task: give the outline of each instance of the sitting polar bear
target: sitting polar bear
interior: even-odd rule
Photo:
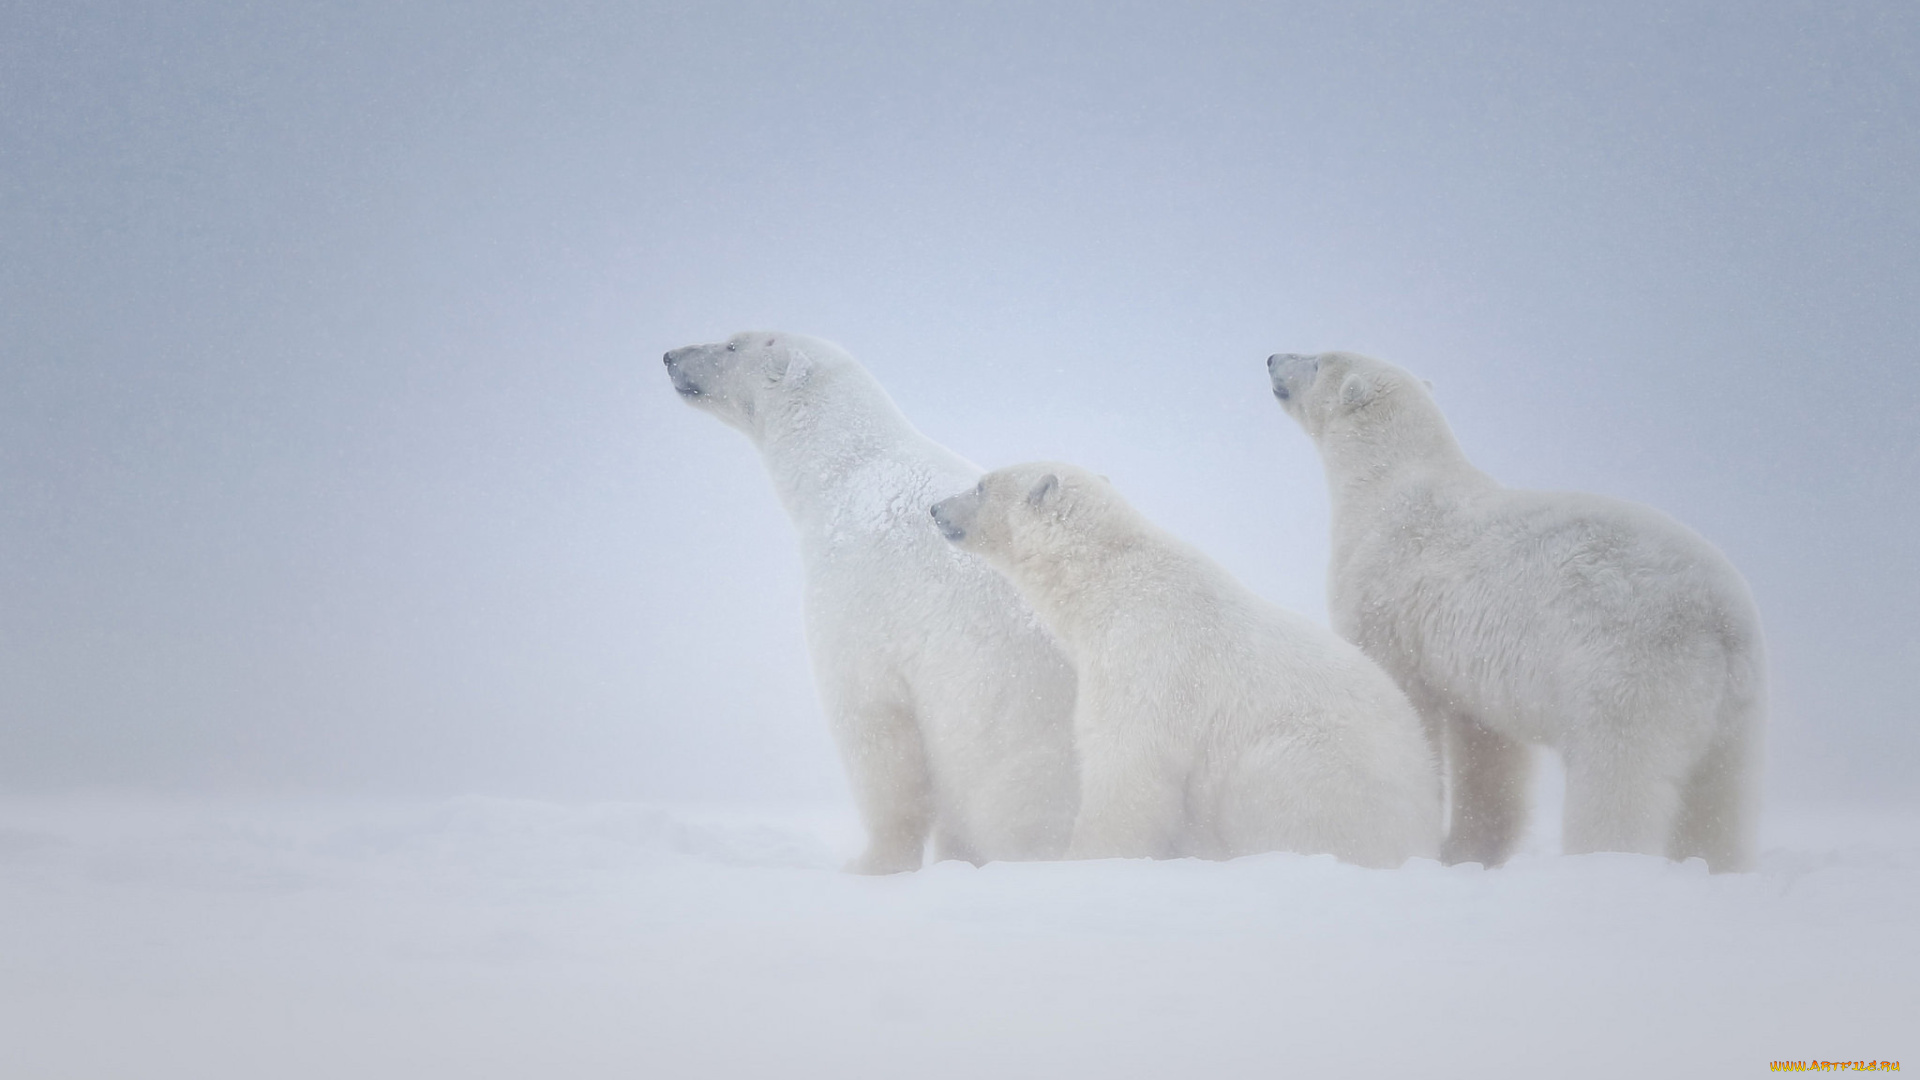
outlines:
[[[1765,698],[1763,646],[1756,610],[1745,582],[1712,544],[1648,507],[1590,495],[1505,490],[1466,460],[1424,384],[1396,366],[1347,352],[1316,355],[1276,354],[1268,362],[1274,394],[1319,446],[1331,491],[1333,516],[1330,606],[1335,627],[1392,673],[1436,732],[1444,730],[1453,807],[1447,858],[1495,864],[1509,856],[1524,819],[1530,742],[1557,748],[1568,766],[1563,846],[1570,853],[1602,850],[1703,857],[1714,871],[1749,866]]]
[[[1204,555],[1145,520],[1101,478],[1064,464],[1035,464],[990,472],[973,490],[934,504],[933,517],[948,538],[1006,573],[1068,651],[1079,677],[1074,727],[1081,768],[1081,805],[1069,857],[1228,857],[1273,850],[1330,854],[1362,865],[1384,867],[1439,853],[1441,804],[1437,772],[1417,715],[1389,677],[1351,645],[1308,621],[1256,598]]]
[[[806,626],[816,679],[869,836],[868,848],[849,869],[880,874],[919,868],[930,828],[940,856],[973,860],[1057,858],[1067,846],[1077,799],[1070,723],[1075,681],[1070,667],[1010,587],[982,562],[952,549],[935,531],[927,510],[936,495],[974,482],[980,470],[918,433],[861,365],[834,345],[798,335],[758,332],[666,353],[665,364],[678,393],[752,438],[798,531],[806,576]]]

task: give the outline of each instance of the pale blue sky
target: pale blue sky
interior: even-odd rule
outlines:
[[[1754,584],[1771,639],[1776,687],[1774,798],[1915,798],[1920,756],[1920,434],[1920,11],[1910,3],[1408,4],[0,4],[0,785],[362,789],[629,798],[776,799],[836,797],[841,785],[807,677],[792,538],[746,440],[676,400],[658,363],[664,349],[749,328],[788,328],[838,340],[864,359],[924,430],[988,467],[1043,456],[1083,462],[1272,599],[1323,618],[1326,498],[1314,450],[1266,394],[1266,354],[1347,347],[1387,357],[1428,377],[1474,460],[1509,484],[1599,490],[1671,511],[1723,547]]]

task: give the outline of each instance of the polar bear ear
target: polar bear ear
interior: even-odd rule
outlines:
[[[1037,509],[1045,507],[1058,500],[1059,484],[1057,476],[1050,473],[1041,478],[1029,492],[1027,496],[1027,503],[1032,507]]]
[[[1350,372],[1343,380],[1339,389],[1339,399],[1342,409],[1349,411],[1364,406],[1378,396],[1380,387],[1376,380],[1360,372]]]

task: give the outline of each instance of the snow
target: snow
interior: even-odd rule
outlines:
[[[1416,862],[1393,872],[1358,869],[1323,857],[1272,855],[1222,862],[936,865],[917,874],[865,879],[836,871],[860,841],[854,822],[835,810],[576,805],[480,798],[427,802],[165,799],[94,796],[0,802],[0,1076],[12,1078],[433,1077],[1116,1077],[1761,1075],[1773,1059],[1913,1059],[1920,1002],[1920,815],[1905,811],[1777,810],[1769,815],[1760,870],[1732,876],[1639,856],[1556,856],[1543,821],[1523,856],[1499,871]]]

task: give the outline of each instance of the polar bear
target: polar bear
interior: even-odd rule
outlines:
[[[1507,490],[1468,463],[1424,383],[1391,363],[1337,351],[1316,355],[1274,354],[1268,361],[1273,393],[1319,447],[1333,500],[1329,604],[1335,628],[1393,673],[1444,746],[1452,798],[1447,858],[1495,865],[1510,855],[1525,815],[1530,743],[1554,747],[1566,762],[1565,851],[1620,851],[1702,858],[1717,872],[1749,866],[1766,696],[1762,632],[1748,585],[1715,547],[1677,522],[1643,506],[1593,495]]]
[[[1268,850],[1327,853],[1361,865],[1392,868],[1412,856],[1438,855],[1442,814],[1438,772],[1416,713],[1390,678],[1357,649],[1325,629],[1259,599],[1203,554],[1148,522],[1100,477],[1064,464],[1031,464],[990,472],[976,487],[933,505],[933,518],[954,545],[982,556],[1007,575],[1065,648],[1079,675],[1074,728],[1081,769],[1081,807],[1068,857],[1231,857]]]
[[[983,860],[1055,858],[1066,848],[1078,799],[1070,722],[1076,682],[1070,666],[1013,590],[991,568],[944,543],[927,515],[935,495],[974,482],[981,470],[918,433],[866,370],[839,347],[797,334],[756,332],[668,352],[664,359],[674,387],[684,399],[743,432],[755,443],[798,533],[806,577],[805,618],[816,681],[868,834],[868,847],[848,869],[875,874],[918,869],[931,829],[938,857]]]

